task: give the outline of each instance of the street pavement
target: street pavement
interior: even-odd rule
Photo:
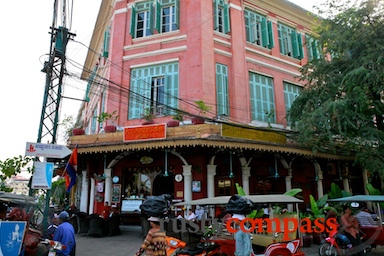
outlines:
[[[120,228],[123,234],[115,236],[95,237],[90,237],[83,234],[76,235],[77,247],[76,252],[76,256],[125,256],[134,255],[139,248],[143,240],[143,238],[141,230],[141,226],[127,225],[121,225]],[[312,246],[300,249],[305,253],[306,256],[318,256],[318,251],[319,245],[312,244]],[[368,254],[370,256],[384,256],[384,247],[379,245],[376,249],[372,249]]]

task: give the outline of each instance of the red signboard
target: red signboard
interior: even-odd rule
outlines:
[[[162,139],[166,138],[166,124],[156,124],[152,125],[138,126],[124,127],[124,140],[125,142],[134,141],[149,140],[158,139]]]

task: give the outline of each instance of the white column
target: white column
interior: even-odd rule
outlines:
[[[317,185],[318,199],[322,197],[323,197],[323,186],[322,182],[323,178],[323,173],[320,166],[316,160],[313,162],[315,169],[315,171],[317,179]]]
[[[87,212],[88,201],[89,189],[89,184],[87,176],[87,171],[82,171],[82,182],[80,200],[80,211],[83,212]]]
[[[211,198],[215,196],[215,188],[214,177],[216,174],[216,165],[212,165],[208,164],[207,167],[207,197],[210,198]]]
[[[288,176],[285,177],[286,191],[290,191],[292,188],[292,181],[291,183],[292,177],[292,169],[288,169]],[[288,212],[293,212],[293,204],[288,204],[287,207]]]
[[[91,184],[90,193],[89,212],[89,214],[93,214],[94,212],[94,208],[95,192],[95,179],[93,178],[90,179]]]
[[[111,204],[112,194],[112,176],[111,178],[112,169],[108,168],[106,168],[105,170],[104,168],[105,180],[105,189],[104,202],[109,202],[109,204]]]
[[[184,186],[184,201],[191,201],[192,199],[192,165],[183,165]]]
[[[242,186],[243,190],[247,196],[248,194],[249,196],[249,177],[251,176],[250,173],[250,167],[241,167],[242,173]]]
[[[347,192],[351,192],[350,189],[349,183],[349,179],[347,177],[343,177],[343,189]]]

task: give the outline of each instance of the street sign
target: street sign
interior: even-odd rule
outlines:
[[[52,183],[53,172],[54,168],[54,164],[50,162],[34,162],[34,173],[32,177],[32,189],[51,189]]]
[[[40,157],[53,158],[63,158],[67,156],[72,153],[72,151],[64,145],[50,144],[35,143],[27,142],[26,144],[26,148],[25,155],[28,156]]]

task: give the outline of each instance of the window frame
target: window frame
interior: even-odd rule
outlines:
[[[131,20],[130,33],[133,39],[134,38],[139,38],[146,37],[152,35],[153,35],[154,21],[154,14],[155,16],[153,1],[147,1],[145,2],[135,3],[135,5],[131,7]],[[145,16],[147,16],[147,19],[144,19],[143,34],[142,36],[138,36],[138,25],[139,15],[143,13],[145,13]]]
[[[155,26],[158,33],[166,33],[176,31],[180,29],[180,0],[159,0],[161,1],[156,1],[156,24]],[[163,12],[164,8],[172,8],[169,10],[173,10],[171,14],[170,15],[171,19],[169,25],[169,30],[165,31],[163,31],[164,23],[163,25],[163,21],[164,13]]]
[[[271,49],[274,47],[273,26],[272,21],[268,21],[266,17],[246,8],[244,12],[244,16],[246,35],[246,41],[253,44],[260,46]]]
[[[295,99],[299,96],[303,89],[301,86],[291,83],[284,81],[283,82],[283,86],[284,98],[286,113],[286,119],[287,125],[291,125],[289,120],[288,117],[288,112],[290,109]]]
[[[214,30],[221,33],[227,34],[231,31],[230,26],[230,22],[229,5],[223,0],[213,0],[213,14],[214,26]]]
[[[304,57],[303,47],[302,40],[302,35],[299,33],[297,33],[296,29],[290,27],[281,23],[278,23],[278,29],[279,45],[280,53],[300,60]]]
[[[252,120],[265,122],[270,123],[276,123],[276,117],[274,89],[273,78],[256,73],[252,72],[249,72],[250,101],[251,111]],[[263,79],[268,83],[262,83]]]
[[[216,63],[216,89],[217,111],[217,115],[224,115],[229,116],[230,114],[229,103],[228,82],[228,67],[225,65],[218,63]]]
[[[305,44],[307,52],[308,61],[317,60],[315,59],[320,59],[320,49],[319,44],[320,46],[319,40],[318,40],[313,37],[309,35],[304,36],[306,40]]]

